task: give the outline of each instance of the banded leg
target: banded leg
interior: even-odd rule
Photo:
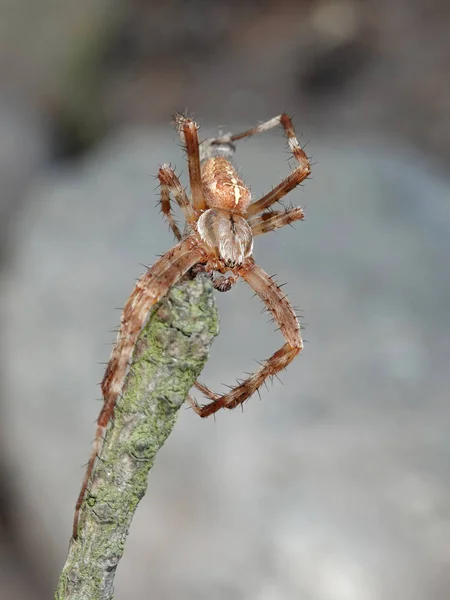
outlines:
[[[177,113],[174,118],[176,127],[185,145],[187,157],[191,192],[193,205],[196,210],[202,210],[206,208],[206,204],[203,195],[200,162],[200,157],[198,133],[198,126],[194,121],[181,114]]]
[[[260,369],[228,393],[222,396],[214,394],[201,384],[197,385],[213,401],[209,404],[201,407],[197,402],[190,397],[187,398],[195,412],[203,418],[215,413],[222,408],[232,409],[241,404],[257,391],[268,377],[272,377],[287,366],[302,350],[303,344],[300,333],[300,327],[294,311],[286,297],[273,280],[259,267],[254,263],[253,259],[249,259],[240,267],[239,274],[254,290],[265,304],[278,324],[286,342],[282,347],[263,363]]]
[[[220,399],[220,394],[217,394],[213,392],[206,386],[197,380],[194,384],[194,386],[204,394],[209,399],[214,401]],[[190,402],[193,402],[192,398]]]
[[[298,142],[292,122],[290,117],[284,113],[268,121],[242,133],[230,136],[231,142],[266,131],[278,125],[282,126],[288,141],[289,148],[293,155],[299,166],[295,169],[277,186],[270,192],[257,201],[251,204],[247,211],[247,216],[252,216],[270,207],[271,205],[280,200],[310,175],[310,164],[308,158]]]
[[[236,134],[229,133],[214,139],[214,143],[232,143],[251,136],[267,131],[281,124],[286,129],[285,125],[283,124],[287,119],[288,125],[293,132],[293,128],[291,120],[286,113],[284,113],[243,132]]]
[[[196,212],[190,203],[186,193],[174,171],[169,165],[164,164],[159,168],[158,177],[160,183],[161,193],[160,201],[161,205],[161,210],[168,222],[178,241],[180,241],[182,236],[171,211],[171,202],[170,193],[172,193],[178,205],[182,211],[188,223],[192,223],[196,220],[197,216]]]
[[[270,192],[257,201],[250,205],[247,212],[247,216],[252,216],[270,207],[271,205],[280,200],[310,175],[310,166],[308,158],[298,142],[292,122],[291,118],[285,113],[284,113],[250,129],[238,134],[228,134],[211,141],[216,144],[223,143],[231,144],[246,137],[249,137],[269,130],[279,125],[283,127],[286,136],[288,141],[289,148],[299,165],[294,171]]]
[[[227,276],[222,276],[216,279],[215,280],[212,272],[210,273],[206,273],[210,278],[213,286],[217,291],[224,292],[228,291],[239,281],[239,276],[234,274]],[[221,395],[216,394],[210,390],[205,385],[198,381],[193,384],[207,397],[212,400],[218,399]],[[190,396],[188,396],[188,403],[193,404],[194,402]]]
[[[302,208],[298,207],[280,211],[268,211],[256,216],[249,221],[252,231],[254,237],[277,229],[290,224],[298,220],[303,220],[304,214]]]
[[[79,515],[94,467],[101,448],[106,428],[113,415],[117,400],[122,391],[137,339],[147,320],[150,310],[187,271],[197,263],[205,260],[205,255],[195,236],[189,236],[178,244],[155,262],[153,266],[140,278],[125,305],[122,313],[119,333],[103,378],[101,385],[104,403],[97,421],[97,426],[91,454],[87,466],[80,493],[76,504],[73,525],[73,537],[77,538]]]

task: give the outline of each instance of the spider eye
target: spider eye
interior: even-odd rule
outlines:
[[[233,268],[236,266],[236,261],[230,258],[231,259],[228,259],[226,263],[228,267]]]

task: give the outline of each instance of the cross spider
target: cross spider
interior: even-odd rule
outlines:
[[[249,284],[265,304],[278,324],[286,342],[282,347],[263,363],[258,371],[224,395],[215,394],[197,381],[195,386],[212,402],[204,407],[188,396],[188,401],[195,412],[202,417],[207,417],[222,408],[234,409],[255,393],[268,377],[275,375],[290,363],[303,347],[299,324],[293,309],[281,289],[265,271],[255,264],[252,254],[254,237],[302,219],[305,215],[300,207],[275,211],[270,208],[310,175],[310,166],[307,156],[299,144],[290,117],[283,114],[239,134],[229,134],[199,142],[197,123],[179,113],[175,117],[175,125],[186,148],[191,194],[190,200],[170,165],[162,165],[158,173],[161,191],[161,209],[178,241],[176,245],[157,260],[139,280],[123,309],[118,337],[101,384],[104,404],[98,418],[95,440],[76,507],[72,536],[77,537],[78,516],[101,445],[106,428],[113,414],[116,402],[121,392],[137,339],[145,323],[152,306],[163,298],[171,287],[190,270],[192,274],[203,272],[210,276],[213,286],[220,291],[228,291],[241,277]],[[251,202],[250,191],[238,174],[231,161],[236,141],[268,130],[278,125],[283,127],[289,147],[299,165],[271,191],[255,202]],[[171,193],[186,218],[186,234],[182,235],[171,212]]]

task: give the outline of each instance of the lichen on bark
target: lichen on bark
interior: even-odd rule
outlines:
[[[218,334],[218,317],[210,283],[202,276],[194,280],[183,282],[173,288],[164,300],[154,307],[138,341],[122,395],[116,406],[113,420],[108,428],[100,457],[97,461],[89,489],[82,507],[78,539],[71,540],[67,559],[62,571],[55,596],[56,600],[108,600],[113,597],[113,584],[116,568],[123,554],[127,534],[137,506],[147,490],[148,476],[155,457],[174,427],[178,412],[194,382],[205,364],[213,338]]]

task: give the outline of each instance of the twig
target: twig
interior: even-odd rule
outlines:
[[[55,596],[56,600],[110,600],[113,596],[113,584],[116,568],[123,554],[125,542],[134,513],[147,488],[147,477],[157,453],[174,427],[178,411],[182,405],[188,392],[204,366],[213,337],[218,334],[218,318],[210,284],[202,277],[197,277],[194,281],[184,282],[173,288],[165,299],[153,310],[137,344],[122,398],[116,405],[114,421],[107,431],[101,455],[97,462],[89,491],[83,504],[77,541],[71,540],[67,559],[62,571]]]

